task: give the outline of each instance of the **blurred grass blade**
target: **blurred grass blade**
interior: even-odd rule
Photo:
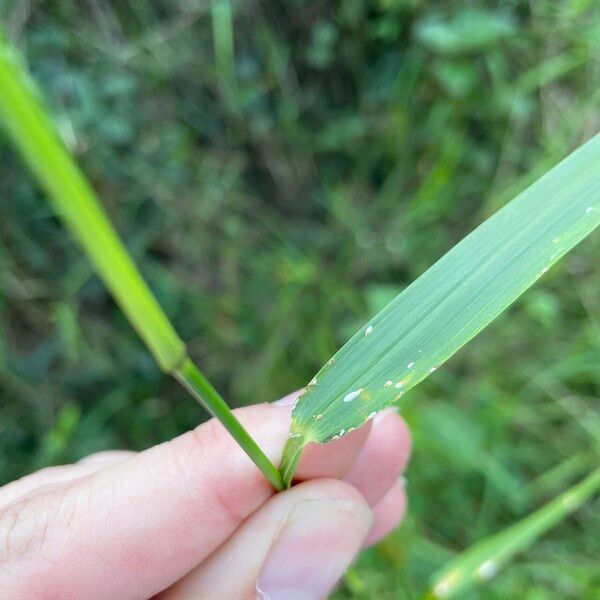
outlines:
[[[215,59],[215,65],[218,77],[230,84],[234,76],[234,49],[233,18],[231,5],[229,0],[212,0],[211,5],[212,25]]]
[[[47,194],[55,210],[84,249],[117,302],[164,371],[173,374],[202,404],[211,414],[219,419],[276,488],[282,488],[281,475],[235,417],[223,399],[188,358],[185,347],[140,274],[104,212],[91,187],[59,139],[39,100],[36,89],[21,66],[15,52],[6,44],[0,30],[0,120],[13,142]]]
[[[122,243],[118,238],[83,174],[77,167],[56,134],[40,103],[33,83],[20,68],[18,56],[4,44],[0,32],[0,120],[48,196],[53,206],[86,252],[121,308],[153,354],[162,369],[169,372],[183,361],[185,353],[184,344],[176,333],[136,268]]]
[[[211,7],[213,42],[215,61],[215,68],[222,98],[229,110],[239,116],[240,112],[239,95],[235,74],[235,52],[233,18],[233,10],[229,0],[212,0]]]
[[[290,436],[284,452],[282,472],[288,485],[303,447],[309,442],[328,442],[360,426],[383,408],[396,404],[404,393],[430,374],[504,310],[566,253],[600,224],[600,135],[597,135],[570,155],[460,242],[353,336],[321,370],[307,387],[294,408]]]
[[[434,578],[431,590],[427,597],[433,600],[449,598],[479,582],[491,579],[505,563],[519,551],[531,544],[540,536],[557,524],[569,514],[577,509],[600,488],[600,467],[582,481],[524,519],[503,531],[479,542],[450,561]]]

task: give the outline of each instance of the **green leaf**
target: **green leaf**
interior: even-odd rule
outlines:
[[[431,590],[427,599],[447,599],[477,583],[491,579],[505,563],[519,551],[531,544],[537,538],[578,508],[600,488],[600,467],[577,484],[522,520],[501,532],[480,541],[453,559],[434,576]]]
[[[288,486],[303,447],[310,442],[328,442],[360,426],[384,408],[397,404],[403,394],[430,374],[504,310],[567,252],[596,228],[600,222],[600,135],[596,135],[485,222],[452,249],[354,335],[322,369],[305,389],[293,410],[290,438],[285,449],[281,469]]]
[[[508,14],[485,10],[467,9],[458,13],[447,20],[440,15],[427,16],[418,22],[415,28],[415,37],[424,45],[433,50],[443,54],[454,54],[479,51],[495,44],[499,41],[515,32],[515,23],[513,18]]]

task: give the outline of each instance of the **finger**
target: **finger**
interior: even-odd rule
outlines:
[[[124,459],[135,453],[123,451],[112,451],[93,454],[72,465],[63,465],[47,467],[8,484],[0,488],[0,509],[34,492],[43,486],[69,481],[91,474],[109,465]]]
[[[405,487],[406,484],[404,479],[400,478],[388,491],[372,509],[374,514],[374,519],[372,527],[364,543],[365,546],[373,545],[386,536],[402,521],[406,512],[407,504],[407,499]]]
[[[394,411],[380,413],[374,418],[372,428],[357,459],[344,479],[358,489],[372,506],[382,498],[387,491],[397,480],[399,475],[405,468],[410,456],[411,446],[411,438],[409,430],[404,420]]]
[[[359,550],[371,526],[372,516],[365,499],[353,488],[344,482],[329,479],[305,482],[272,498],[258,511],[249,518],[232,537],[204,563],[160,596],[160,600],[182,600],[234,598],[241,600],[260,598],[272,600],[307,600],[324,598],[350,564]],[[235,577],[231,576],[235,565]]]
[[[339,439],[327,444],[321,444],[309,443],[304,450],[294,477],[294,481],[303,481],[308,479],[329,477],[342,478],[349,472],[359,455],[369,435],[371,428],[371,421]]]
[[[11,597],[41,597],[50,589],[56,590],[56,597],[69,597],[68,590],[76,590],[76,597],[95,598],[118,597],[149,597],[171,584],[202,561],[228,538],[242,521],[258,508],[274,492],[268,482],[219,423],[211,420],[193,431],[81,479],[54,486],[4,510],[0,515],[0,535],[10,535],[9,552],[0,550],[0,563],[9,566],[0,570],[0,586],[17,585]],[[261,405],[237,410],[237,415],[271,460],[277,464],[288,433],[290,408]],[[311,477],[311,468],[322,471],[320,462],[311,467],[310,459],[302,465],[303,477]],[[330,463],[336,468],[344,465],[345,458]],[[343,452],[352,454],[352,448],[342,447]],[[340,472],[332,472],[330,476],[339,477]],[[57,569],[58,564],[69,567]]]

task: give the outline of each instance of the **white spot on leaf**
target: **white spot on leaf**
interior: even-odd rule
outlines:
[[[359,389],[349,393],[343,398],[343,402],[347,403],[352,401],[360,395],[363,390],[363,388]]]
[[[404,385],[404,381],[399,381],[393,386],[398,389],[399,389],[403,387]]]
[[[317,379],[315,376],[309,383],[308,385],[311,386],[317,385]]]
[[[373,326],[369,325],[366,329],[365,332],[365,336],[367,336],[371,334],[373,330]]]
[[[594,207],[590,206],[588,206],[585,211],[586,214],[589,214],[594,211]]]
[[[486,581],[492,579],[496,575],[498,571],[497,564],[492,560],[487,560],[481,564],[477,570],[477,575],[482,579]]]
[[[389,380],[385,382],[384,387],[389,387],[394,383],[390,380]]]
[[[445,598],[449,593],[451,588],[449,583],[443,580],[437,583],[433,589],[433,593],[435,597],[440,598]]]
[[[414,362],[410,362],[407,366],[408,370],[409,369],[413,368],[415,364]]]
[[[566,494],[562,499],[562,504],[565,508],[570,509],[574,508],[578,505],[578,501],[577,497],[573,494]]]
[[[454,590],[456,586],[456,582],[461,579],[461,571],[455,570],[450,572],[434,586],[433,591],[434,596],[438,598],[444,598],[448,596]]]

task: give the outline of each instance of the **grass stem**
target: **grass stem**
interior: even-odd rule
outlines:
[[[181,368],[173,372],[176,378],[200,403],[203,407],[221,422],[265,475],[272,485],[280,491],[284,488],[282,476],[274,465],[267,457],[242,425],[235,417],[223,399],[212,385],[190,359],[186,359]]]
[[[5,41],[0,30],[0,119],[13,143],[45,192],[56,212],[85,251],[116,301],[153,355],[162,370],[175,376],[210,413],[221,421],[242,448],[278,490],[284,487],[279,473],[234,415],[223,399],[187,356],[185,345],[176,332],[141,275],[109,220],[89,183],[61,141],[43,107],[34,84],[29,78],[16,53]]]

